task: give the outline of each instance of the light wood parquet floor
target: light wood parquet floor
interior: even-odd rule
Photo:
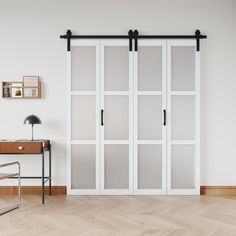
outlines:
[[[46,204],[42,206],[40,196],[30,195],[24,195],[22,201],[22,208],[0,216],[0,236],[78,236],[135,236],[154,235],[177,236],[201,236],[205,235],[224,236],[236,236],[236,197],[202,196],[52,196],[46,198]],[[11,201],[5,196],[0,198],[0,206],[7,204]]]

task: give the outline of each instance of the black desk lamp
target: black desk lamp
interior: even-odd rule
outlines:
[[[41,118],[39,118],[36,116],[32,114],[32,115],[27,116],[24,121],[24,124],[31,124],[32,126],[32,140],[31,138],[32,142],[34,140],[33,137],[33,126],[36,124],[41,124],[42,123],[40,119]]]

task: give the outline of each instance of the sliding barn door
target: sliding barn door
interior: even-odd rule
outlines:
[[[102,116],[101,130],[101,194],[133,194],[133,188],[133,116],[133,57],[131,52],[129,52],[128,40],[105,40],[101,42],[101,118]]]
[[[99,194],[99,128],[100,124],[99,93],[99,41],[79,40],[81,41],[73,41],[71,47],[71,52],[68,52],[68,79],[67,94],[68,102],[67,106],[68,110],[67,136],[68,170],[68,194]]]
[[[196,51],[196,40],[175,40],[173,41],[168,41],[167,54],[167,66],[168,64],[167,75],[168,79],[167,84],[168,85],[167,92],[167,119],[168,130],[167,141],[168,145],[167,149],[168,155],[167,164],[167,176],[168,180],[167,189],[167,194],[185,195],[192,194],[199,194],[200,190],[199,181],[199,102],[199,52]]]
[[[138,52],[135,52],[134,61],[134,180],[135,178],[134,185],[135,194],[166,194],[166,126],[165,122],[166,102],[166,41],[154,40],[139,40]]]
[[[199,128],[199,64],[200,52],[196,51],[196,40],[170,40],[138,39],[138,51],[129,51],[129,40],[123,40],[77,40],[71,42],[71,52],[68,52],[68,84],[67,89],[68,105],[67,142],[68,164],[68,194],[94,195],[99,194],[107,194],[122,195],[131,194],[182,195],[199,194]]]

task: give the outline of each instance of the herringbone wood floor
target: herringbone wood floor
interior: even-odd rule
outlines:
[[[115,236],[152,235],[184,236],[201,235],[227,236],[236,235],[236,197],[198,196],[95,196],[74,196],[56,196],[48,197],[45,206],[41,205],[39,196],[31,195],[27,195],[23,197],[21,208],[4,215],[0,217],[0,236],[33,236],[38,235],[49,236],[76,236],[80,235],[103,236]],[[9,199],[5,196],[0,198],[0,206],[9,203]]]

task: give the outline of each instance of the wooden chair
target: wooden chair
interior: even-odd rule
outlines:
[[[17,165],[18,167],[18,172],[12,173],[1,173],[0,171],[0,180],[1,180],[13,177],[18,177],[18,200],[16,204],[2,208],[0,208],[0,215],[2,215],[6,213],[16,209],[20,207],[21,203],[21,176],[20,171],[21,173],[20,163],[18,162],[12,162],[10,163],[0,164],[0,168],[6,167],[8,166]]]

